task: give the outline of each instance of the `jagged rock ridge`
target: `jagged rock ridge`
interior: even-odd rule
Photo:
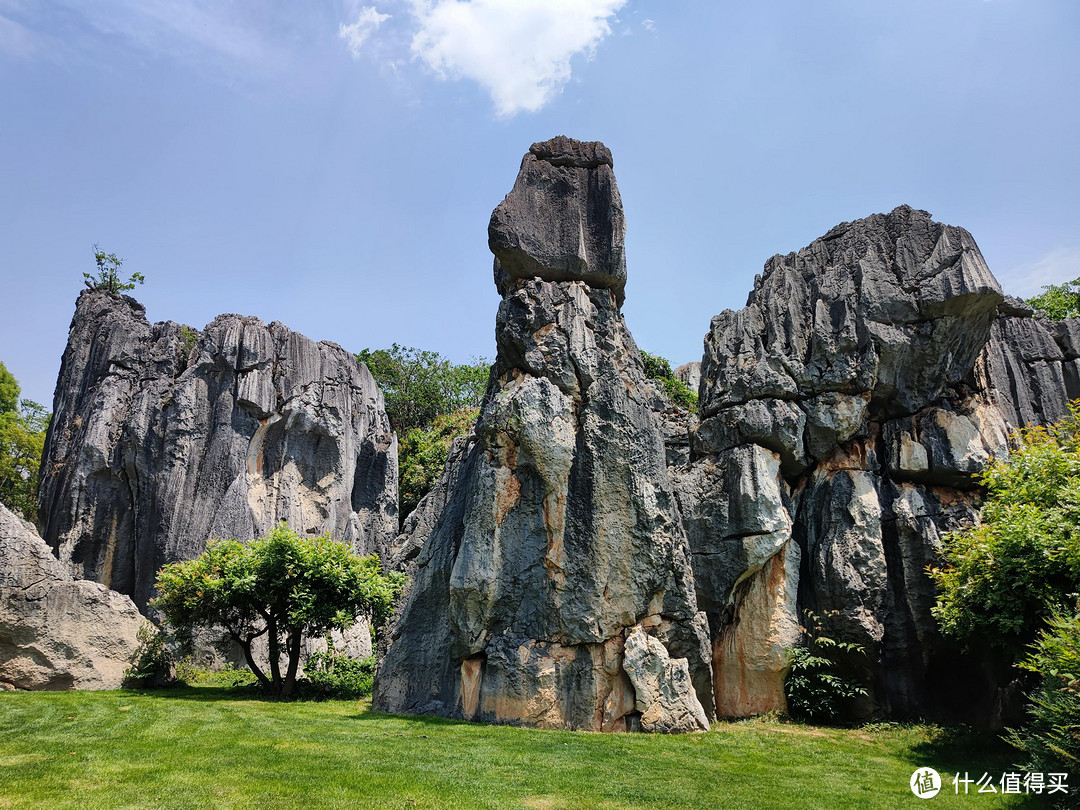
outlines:
[[[1068,387],[1078,379],[1073,324],[1047,326],[1016,302],[1006,302],[969,233],[933,221],[928,213],[902,206],[889,213],[840,225],[802,251],[769,259],[743,310],[716,315],[705,343],[700,392],[702,422],[694,433],[692,462],[675,471],[676,489],[692,549],[698,600],[710,619],[717,713],[737,717],[782,708],[788,648],[799,642],[802,609],[825,616],[829,634],[865,647],[864,678],[872,690],[863,713],[992,721],[1000,673],[977,655],[964,656],[939,637],[930,610],[936,597],[925,566],[937,563],[941,534],[974,521],[979,503],[975,476],[990,459],[1008,454],[1007,431],[1028,421],[1050,421],[1063,415]]]
[[[396,531],[396,443],[385,414],[381,394],[367,369],[336,344],[315,342],[279,324],[235,315],[220,315],[200,333],[172,322],[148,324],[144,308],[130,297],[89,290],[79,297],[57,384],[52,424],[45,444],[39,500],[45,540],[77,576],[104,583],[146,607],[156,572],[164,563],[196,557],[213,536],[253,539],[281,521],[307,534],[327,531],[363,552],[386,551]]]

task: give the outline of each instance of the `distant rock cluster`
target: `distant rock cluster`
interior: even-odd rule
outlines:
[[[996,722],[1009,676],[978,648],[965,653],[940,637],[930,612],[936,597],[925,568],[939,560],[942,534],[975,521],[980,497],[976,476],[991,459],[1007,456],[1011,429],[1057,420],[1080,393],[1080,320],[1050,323],[1001,291],[970,234],[907,206],[838,226],[800,251],[768,260],[744,308],[714,317],[700,361],[677,368],[675,375],[699,392],[700,414],[678,409],[648,378],[621,312],[626,286],[625,216],[606,146],[559,137],[530,147],[513,188],[490,217],[489,240],[501,302],[496,317],[497,358],[476,426],[454,444],[440,480],[397,532],[396,445],[374,380],[347,352],[253,318],[224,314],[199,333],[171,322],[151,326],[134,300],[93,291],[80,297],[63,361],[43,466],[40,504],[45,542],[11,515],[0,512],[0,683],[29,689],[112,684],[58,660],[52,622],[29,603],[74,598],[94,621],[132,638],[162,563],[196,556],[215,535],[252,539],[282,519],[301,532],[327,532],[411,575],[409,589],[383,638],[373,705],[380,710],[545,727],[616,731],[705,731],[714,719],[783,710],[789,649],[801,643],[804,610],[822,616],[831,635],[866,650],[852,662],[868,686],[862,716]]]

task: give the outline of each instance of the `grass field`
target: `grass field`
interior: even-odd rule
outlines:
[[[917,727],[891,726],[838,730],[761,721],[719,724],[708,734],[679,736],[609,735],[496,727],[426,718],[398,717],[372,712],[367,701],[287,702],[264,700],[251,691],[191,687],[147,692],[0,693],[0,807],[37,808],[429,808],[742,808],[1041,807],[1023,796],[955,795],[951,779],[956,771],[970,771],[972,778],[1008,771],[1013,754],[990,735]],[[908,789],[912,771],[925,765],[940,771],[946,783],[937,798],[923,802]]]

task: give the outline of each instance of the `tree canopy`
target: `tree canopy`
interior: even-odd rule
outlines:
[[[438,416],[453,413],[462,409],[479,407],[485,393],[489,375],[489,362],[479,357],[472,364],[455,365],[437,352],[404,347],[394,343],[390,349],[363,350],[356,355],[358,360],[366,364],[384,394],[386,410],[392,426],[401,436],[410,429],[430,427]]]
[[[646,376],[651,379],[656,380],[669,399],[677,405],[693,412],[698,410],[698,396],[696,392],[692,391],[686,383],[676,377],[671,368],[669,361],[662,357],[640,350]]]
[[[0,362],[0,502],[33,523],[37,518],[37,492],[40,463],[50,416],[43,406],[28,399],[20,399],[21,388],[11,373]]]
[[[211,542],[204,553],[193,560],[166,565],[159,572],[156,585],[159,595],[153,602],[181,638],[188,638],[195,628],[222,626],[243,650],[249,667],[264,687],[283,697],[293,692],[304,636],[323,635],[332,628],[348,628],[360,614],[367,614],[376,625],[386,619],[396,595],[404,585],[404,574],[383,572],[376,555],[359,557],[347,546],[326,536],[303,538],[282,524],[260,539],[245,544],[235,539]],[[268,643],[268,675],[257,663],[251,650],[254,640],[265,635]],[[278,661],[284,649],[288,667],[283,675]]]
[[[1026,300],[1033,308],[1044,313],[1052,320],[1062,320],[1073,317],[1080,317],[1080,277],[1078,279],[1058,285],[1047,285],[1042,288],[1044,292]]]

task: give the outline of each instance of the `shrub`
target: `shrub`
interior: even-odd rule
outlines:
[[[95,274],[83,272],[85,285],[90,289],[117,294],[134,289],[137,284],[143,284],[146,278],[140,273],[132,273],[127,282],[123,281],[119,271],[124,262],[114,254],[106,254],[96,243],[93,248],[97,270]]]
[[[133,662],[124,673],[124,685],[139,688],[166,685],[175,681],[174,672],[175,661],[165,633],[148,624],[144,624],[137,633],[138,644]]]
[[[399,444],[399,482],[400,514],[402,522],[418,503],[431,489],[444,468],[453,440],[468,433],[479,415],[479,409],[464,409],[451,414],[437,416],[430,427],[410,429],[402,438]]]
[[[691,390],[688,385],[674,376],[669,361],[661,357],[639,349],[646,377],[657,381],[668,398],[678,406],[695,413],[698,409],[698,398],[697,393]]]
[[[789,715],[795,719],[834,725],[844,717],[848,704],[856,698],[867,696],[867,690],[840,674],[841,665],[839,659],[843,656],[864,655],[864,649],[858,644],[838,641],[824,634],[823,621],[811,611],[805,611],[805,625],[801,629],[805,643],[788,651],[790,669],[785,681],[785,693]]]
[[[1018,658],[1049,617],[1072,606],[1073,594],[1080,590],[1080,403],[1071,403],[1069,416],[1052,426],[1024,428],[1013,436],[1018,447],[1006,461],[992,461],[980,477],[988,492],[978,525],[946,535],[943,541],[943,566],[931,568],[929,572],[941,591],[933,612],[945,634],[969,643],[977,638],[1006,649]]]
[[[1068,318],[1080,316],[1080,278],[1060,285],[1047,285],[1042,288],[1044,292],[1026,300],[1033,308],[1044,313],[1052,320],[1062,320]]]
[[[1007,739],[1026,755],[1026,761],[1019,765],[1029,772],[1069,772],[1076,774],[1080,769],[1080,604],[1075,612],[1056,612],[1048,621],[1048,626],[1032,646],[1032,652],[1019,666],[1042,676],[1038,687],[1030,694],[1029,721],[1023,728],[1009,731]]]
[[[327,650],[315,653],[310,656],[304,668],[305,679],[316,695],[324,697],[359,698],[369,696],[372,691],[376,665],[375,655],[359,658],[355,658],[335,649],[329,637],[327,637]]]

